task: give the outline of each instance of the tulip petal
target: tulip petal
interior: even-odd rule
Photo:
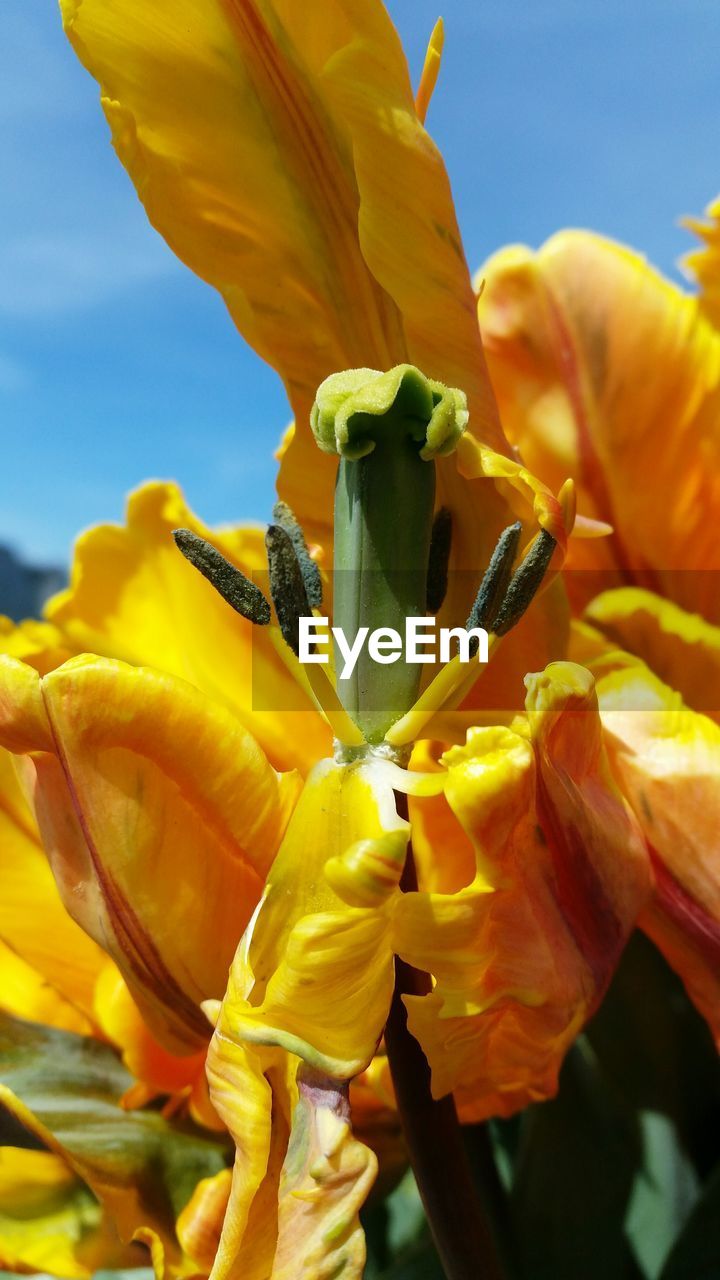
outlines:
[[[406,998],[409,1027],[421,1043],[431,1065],[433,1095],[456,1091],[466,1119],[506,1114],[555,1092],[559,1067],[566,1049],[596,1006],[649,889],[647,858],[639,830],[611,779],[602,751],[600,724],[590,675],[571,664],[552,664],[543,675],[529,677],[528,726],[523,733],[501,728],[471,728],[466,744],[445,753],[447,803],[474,847],[476,866],[473,882],[453,893],[408,893],[396,905],[394,934],[397,950],[409,963],[432,973],[436,983],[430,996]]]
[[[382,1032],[392,995],[394,968],[391,941],[391,916],[405,857],[408,825],[396,813],[393,786],[397,768],[385,761],[372,760],[343,764],[325,759],[311,772],[269,875],[264,896],[236,954],[208,1056],[208,1078],[213,1105],[233,1136],[237,1151],[231,1196],[212,1280],[255,1276],[247,1252],[269,1238],[274,1249],[279,1229],[278,1274],[287,1275],[287,1251],[302,1219],[309,1251],[317,1249],[334,1215],[336,1177],[341,1203],[343,1174],[361,1190],[374,1175],[373,1159],[342,1129],[334,1102],[325,1121],[301,1104],[282,1179],[279,1166],[285,1161],[299,1056],[322,1076],[339,1100],[343,1084],[369,1064]],[[328,1199],[316,1188],[311,1198],[320,1200],[317,1216],[292,1204],[292,1186],[305,1186],[305,1144],[321,1147],[328,1130],[338,1136],[339,1167],[328,1166]],[[359,1256],[355,1231],[341,1238],[354,1267]],[[268,1243],[258,1255],[258,1277],[270,1275]],[[357,1205],[348,1187],[349,1206]]]
[[[349,1280],[361,1280],[366,1260],[365,1238],[358,1216],[376,1176],[377,1162],[373,1153],[352,1135],[346,1087],[306,1068],[298,1077],[299,1099],[295,1110],[289,1144],[279,1186],[278,1239],[271,1280],[293,1280],[300,1274],[307,1277],[341,1276]]]
[[[102,1265],[105,1259],[93,1253],[93,1237],[97,1237],[101,1215],[100,1207],[90,1191],[77,1177],[63,1158],[51,1152],[23,1150],[10,1147],[0,1147],[0,1265],[7,1271],[25,1273],[44,1272],[77,1280],[91,1277],[95,1266]]]
[[[63,904],[41,845],[35,821],[22,791],[12,755],[0,747],[0,870],[2,882],[0,897],[0,940],[12,954],[4,951],[2,1002],[11,1012],[23,1012],[16,1004],[10,1005],[9,967],[12,967],[15,997],[30,1001],[24,1016],[38,1016],[44,1010],[41,1020],[87,1032],[93,1020],[94,984],[104,958],[100,949],[69,916]]]
[[[0,740],[18,741],[33,752],[34,800],[45,845],[64,903],[75,919],[115,959],[154,1034],[172,1053],[198,1053],[208,1038],[200,1001],[222,993],[234,947],[259,897],[266,872],[282,835],[297,790],[294,775],[277,776],[251,737],[226,710],[170,676],[104,659],[75,658],[40,681],[35,673],[6,657],[0,660],[3,695],[10,707],[16,686],[25,689],[34,678],[44,721],[34,702],[31,716],[21,699]]]
[[[485,265],[485,288],[480,301],[480,321],[502,418],[511,440],[520,447],[527,466],[555,490],[568,474],[577,481],[579,510],[613,525],[613,536],[571,547],[567,566],[597,572],[577,575],[571,585],[584,599],[617,582],[617,569],[632,571],[637,581],[714,622],[720,620],[720,602],[715,581],[720,555],[710,513],[720,507],[720,440],[716,428],[720,405],[720,334],[709,324],[696,300],[662,278],[640,256],[590,233],[570,231],[557,234],[535,254],[521,247],[504,250]],[[637,483],[642,476],[652,477],[652,483]]]
[[[200,1179],[219,1173],[226,1163],[227,1144],[184,1121],[181,1126],[153,1111],[127,1112],[118,1104],[133,1081],[110,1048],[93,1039],[50,1029],[0,1015],[0,1047],[2,1051],[0,1102],[93,1190],[116,1224],[122,1240],[128,1242],[141,1227],[149,1227],[161,1238],[171,1262],[181,1262],[174,1223]]]
[[[585,612],[586,619],[622,649],[638,656],[660,679],[680,692],[684,701],[695,710],[716,718],[720,716],[720,627],[715,626],[648,591],[636,588],[622,588],[603,593],[592,601]]]
[[[476,399],[478,426],[491,444],[501,440],[473,313],[473,297],[442,159],[416,115],[407,65],[396,33],[380,0],[332,0],[304,5],[302,15],[285,0],[212,0],[200,10],[192,0],[159,0],[150,11],[136,0],[117,0],[110,10],[101,0],[62,0],[64,27],[80,59],[99,81],[115,147],[133,179],[152,223],[192,269],[221,291],[243,336],[281,373],[304,429],[316,387],[330,372],[354,367],[388,368],[408,357],[434,377],[462,386],[450,369],[462,370],[465,390]]]
[[[284,0],[210,0],[199,10],[194,0],[156,0],[151,10],[137,0],[116,0],[110,10],[103,0],[62,0],[65,28],[81,60],[101,84],[103,104],[119,156],[128,169],[152,222],[187,265],[220,290],[240,331],[284,379],[298,427],[285,452],[279,488],[312,540],[330,550],[334,463],[318,454],[307,424],[316,388],[332,372],[359,367],[386,369],[410,360],[431,377],[462,389],[469,399],[471,431],[497,451],[507,450],[486,369],[475,313],[475,301],[442,158],[417,116],[406,62],[396,33],[380,0],[311,0],[300,9]],[[455,565],[470,570],[488,556],[507,515],[495,494],[474,502],[452,463],[439,465],[439,500],[456,515]]]
[[[344,765],[327,759],[316,766],[308,779],[268,878],[263,900],[237,952],[234,965],[238,989],[245,991],[245,1005],[233,1008],[234,1032],[247,1043],[282,1046],[333,1078],[350,1079],[368,1065],[381,1034],[392,994],[393,964],[389,918],[404,863],[408,826],[396,813],[393,789],[394,767],[380,760]]]
[[[640,664],[608,674],[597,681],[604,729],[612,763],[653,852],[657,889],[640,923],[680,975],[690,995],[720,1043],[720,728],[714,721],[685,707],[677,694]]]
[[[129,497],[126,526],[104,525],[90,530],[78,539],[69,587],[49,601],[46,613],[78,649],[157,668],[186,680],[231,709],[254,736],[278,768],[307,767],[328,751],[329,739],[327,729],[276,652],[265,627],[255,627],[233,611],[177,550],[171,533],[178,527],[188,528],[211,543],[248,576],[266,576],[267,567],[262,530],[244,527],[219,533],[207,528],[188,508],[176,484],[149,483]]]
[[[85,1034],[92,1034],[94,1027],[90,1019],[81,1012],[78,1007],[63,998],[49,982],[4,943],[0,941],[0,1009],[12,1015],[43,1023],[50,1026]],[[42,930],[47,930],[47,923],[43,922]]]

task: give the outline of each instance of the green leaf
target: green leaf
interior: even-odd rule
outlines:
[[[200,1179],[213,1175],[230,1162],[227,1144],[218,1137],[188,1122],[167,1119],[154,1110],[124,1111],[118,1103],[133,1081],[111,1048],[94,1039],[41,1026],[0,1014],[0,1103],[51,1149],[62,1155],[107,1208],[125,1241],[141,1226],[150,1226],[164,1243],[169,1263],[181,1256],[173,1224]]]
[[[660,1112],[671,1119],[701,1178],[706,1178],[720,1157],[720,1061],[708,1028],[687,997],[683,986],[652,943],[637,932],[627,947],[605,1000],[585,1032],[607,1077],[632,1106],[645,1111]]]
[[[661,1280],[720,1280],[720,1166],[718,1166],[708,1182],[703,1193],[673,1249],[661,1274]]]
[[[678,1141],[676,1128],[670,1119],[657,1113],[643,1112],[640,1117],[643,1139],[643,1166],[636,1178],[625,1223],[627,1232],[638,1259],[651,1280],[659,1276],[664,1261],[679,1231],[683,1227],[698,1196],[698,1179],[692,1164]]]
[[[529,1108],[524,1116],[511,1202],[519,1255],[518,1260],[522,1280],[627,1280],[641,1275],[622,1228],[635,1174],[641,1159],[641,1141],[635,1115],[607,1085],[587,1044],[581,1041],[570,1051],[562,1071],[558,1098]]]

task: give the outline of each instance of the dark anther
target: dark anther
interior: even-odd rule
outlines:
[[[428,563],[426,605],[428,613],[437,613],[443,604],[447,590],[448,580],[448,568],[451,549],[452,533],[452,517],[450,511],[445,507],[438,509],[433,522]]]
[[[482,628],[490,632],[496,630],[495,621],[504,602],[511,578],[512,566],[516,555],[522,527],[519,521],[507,528],[501,533],[482,581],[466,624],[466,629]]]
[[[295,654],[299,657],[299,617],[304,616],[309,617],[312,613],[301,568],[292,539],[283,527],[277,524],[270,524],[265,539],[268,559],[271,594],[283,638]]]
[[[316,563],[310,556],[302,528],[290,507],[284,501],[278,501],[273,508],[273,521],[285,531],[291,539],[302,574],[308,601],[312,608],[320,608],[322,601],[322,583],[319,569]]]
[[[500,636],[506,634],[520,619],[527,609],[540,586],[557,544],[555,539],[545,530],[541,530],[531,548],[513,575],[494,624],[494,632]]]
[[[178,548],[188,561],[204,576],[231,607],[248,620],[259,625],[267,625],[271,617],[270,607],[261,590],[230,562],[209,542],[187,529],[177,529],[172,533]]]

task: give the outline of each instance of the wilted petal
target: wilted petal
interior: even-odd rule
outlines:
[[[259,897],[266,872],[281,838],[296,791],[294,775],[277,776],[254,741],[228,712],[173,677],[103,659],[74,659],[40,681],[35,672],[7,658],[0,660],[0,743],[31,752],[35,772],[34,799],[46,849],[64,902],[76,921],[114,957],[153,1031],[172,1052],[198,1052],[206,1040],[206,1024],[199,1007],[201,1000],[222,994],[233,949]]]
[[[271,1280],[294,1280],[299,1274],[309,1278],[340,1275],[348,1280],[361,1280],[366,1258],[365,1238],[358,1216],[376,1176],[377,1162],[371,1150],[353,1136],[347,1095],[348,1087],[305,1068],[298,1075],[298,1102],[294,1113],[291,1134],[279,1186],[278,1239]]]
[[[396,949],[414,966],[432,972],[436,985],[428,997],[406,997],[410,1026],[430,1059],[434,1095],[457,1090],[466,1118],[508,1113],[554,1092],[563,1054],[600,999],[648,889],[647,862],[640,834],[610,777],[604,758],[591,676],[570,664],[554,664],[542,675],[529,678],[529,736],[502,728],[470,729],[466,745],[446,752],[448,803],[475,850],[476,872],[472,883],[456,892],[405,894],[394,911]]]
[[[480,321],[505,430],[520,448],[527,466],[555,490],[568,474],[577,479],[579,511],[609,521],[614,530],[613,537],[572,546],[568,566],[603,570],[629,569],[647,586],[716,622],[720,617],[715,579],[720,553],[710,513],[720,506],[720,440],[716,428],[720,405],[720,334],[708,323],[696,300],[662,278],[638,255],[587,232],[563,232],[549,240],[537,254],[523,248],[506,249],[491,259],[484,270],[486,285],[480,301]],[[600,590],[598,575],[593,575],[591,595]],[[652,476],[652,483],[637,483],[644,476]]]
[[[679,695],[638,664],[597,680],[603,723],[612,763],[653,851],[657,891],[642,918],[642,924],[683,979],[689,993],[720,1041],[720,728],[714,721],[685,707]]]
[[[50,601],[46,612],[80,650],[157,668],[185,679],[233,711],[279,768],[301,767],[305,770],[329,749],[328,731],[271,643],[267,628],[254,626],[238,615],[176,549],[172,531],[181,526],[212,542],[224,556],[249,576],[267,569],[263,530],[249,527],[217,532],[206,527],[188,507],[176,484],[149,483],[129,498],[126,525],[102,525],[81,535],[76,544],[70,586]]]

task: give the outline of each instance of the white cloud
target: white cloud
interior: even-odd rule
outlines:
[[[174,256],[160,244],[152,232],[108,225],[101,231],[71,234],[51,230],[13,237],[0,244],[0,315],[22,318],[41,317],[94,307],[134,288],[175,274],[180,268]]]

